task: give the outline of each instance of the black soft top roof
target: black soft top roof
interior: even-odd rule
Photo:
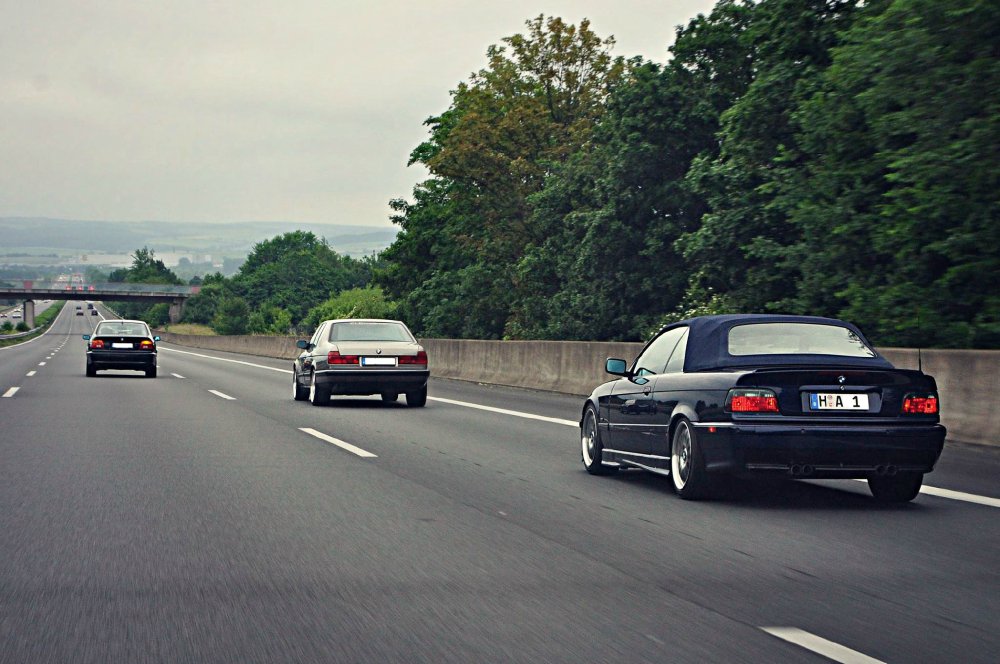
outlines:
[[[770,354],[733,356],[728,353],[728,333],[735,326],[756,323],[777,323],[781,322],[823,324],[846,328],[854,333],[870,348],[874,349],[857,327],[842,320],[820,317],[771,314],[727,314],[692,318],[669,325],[664,330],[684,326],[690,327],[684,365],[685,372],[738,368],[785,366],[828,366],[890,369],[894,366],[881,356],[871,357],[856,357],[820,354]]]

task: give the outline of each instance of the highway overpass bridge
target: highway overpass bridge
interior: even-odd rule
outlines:
[[[176,286],[160,284],[105,283],[83,284],[79,283],[69,284],[65,282],[37,282],[30,280],[18,280],[19,286],[11,286],[9,279],[7,284],[0,283],[0,299],[16,299],[23,302],[23,320],[30,327],[34,327],[34,301],[39,300],[95,300],[116,302],[147,302],[151,304],[166,302],[170,304],[169,313],[171,322],[178,322],[181,317],[185,300],[199,292],[200,286]]]

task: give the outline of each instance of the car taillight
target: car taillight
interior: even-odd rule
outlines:
[[[143,340],[140,344],[140,349],[149,350],[154,349],[154,342],[150,340]]]
[[[428,365],[428,357],[426,351],[419,351],[415,356],[399,356],[398,361],[400,365],[406,364],[411,365]]]
[[[96,339],[91,341],[90,346],[91,349],[104,349],[104,343],[101,339]]]
[[[902,412],[906,414],[938,414],[938,400],[936,395],[925,395],[921,396],[913,395],[907,395],[904,399],[902,408]]]
[[[779,412],[776,395],[772,390],[755,388],[751,389],[743,388],[730,389],[726,404],[726,410],[731,412],[754,413],[775,413]]]
[[[330,351],[327,358],[328,364],[335,365],[359,364],[360,362],[359,356],[355,355],[342,355],[337,351]]]

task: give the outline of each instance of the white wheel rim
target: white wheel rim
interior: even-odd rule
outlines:
[[[683,489],[689,479],[691,463],[691,440],[690,431],[686,423],[680,423],[674,436],[671,453],[671,474],[676,488]]]
[[[586,466],[590,467],[594,465],[594,457],[597,453],[596,448],[596,422],[592,411],[588,411],[581,433],[582,456]]]

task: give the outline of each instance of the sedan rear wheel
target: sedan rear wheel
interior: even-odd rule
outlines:
[[[881,502],[890,503],[902,503],[912,501],[919,493],[923,479],[923,473],[900,473],[894,476],[873,477],[868,479],[869,488],[875,499]]]
[[[388,403],[393,403],[397,401],[399,394],[396,392],[382,392],[381,397],[382,401]]]
[[[427,387],[426,385],[415,391],[406,392],[406,398],[407,406],[412,407],[421,407],[425,406],[427,398]]]
[[[150,378],[156,378],[157,374],[157,367],[153,365],[153,367],[145,370],[145,377]]]
[[[305,401],[309,396],[309,389],[301,385],[297,369],[293,365],[292,390],[292,396],[295,401]]]
[[[672,439],[671,450],[671,476],[676,493],[683,499],[692,500],[703,498],[708,496],[710,492],[710,479],[704,468],[704,463],[695,433],[694,428],[688,420],[682,419],[676,425]]]
[[[97,374],[96,370],[92,365],[88,363],[86,367],[86,376],[89,377],[95,377]]]
[[[317,385],[315,372],[313,372],[310,384],[309,393],[309,401],[315,406],[321,406],[325,405],[329,402],[330,394],[328,389],[321,386]]]
[[[617,470],[617,466],[607,466],[602,463],[603,447],[597,422],[597,415],[593,406],[587,406],[581,426],[581,455],[586,471],[593,475],[607,475]]]

